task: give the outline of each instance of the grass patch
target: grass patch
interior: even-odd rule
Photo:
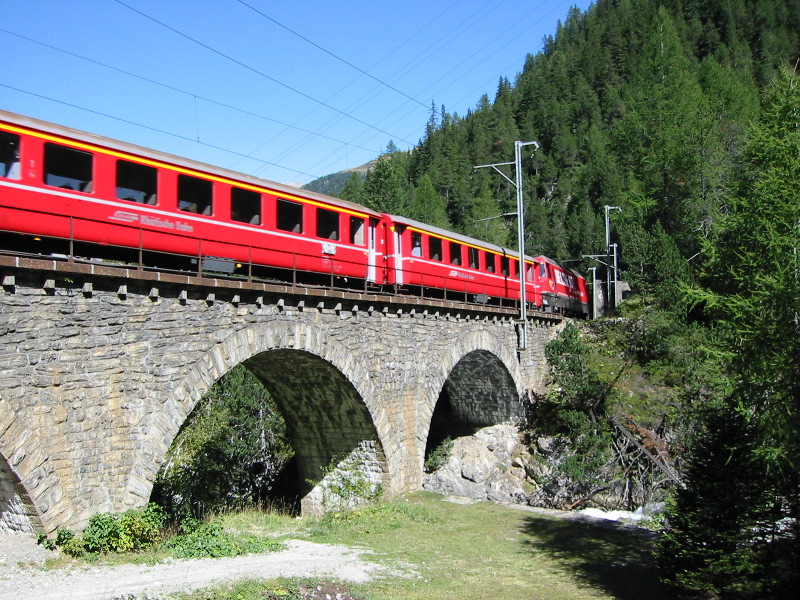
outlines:
[[[440,600],[444,598],[467,598],[471,600],[579,600],[583,599],[660,600],[672,597],[658,584],[658,574],[651,557],[653,541],[629,533],[547,517],[488,503],[461,505],[450,503],[437,494],[418,493],[351,511],[334,512],[319,518],[295,518],[252,511],[218,516],[214,521],[235,539],[254,538],[260,543],[274,544],[290,538],[306,538],[316,542],[366,547],[373,553],[366,558],[381,563],[403,574],[387,576],[365,584],[344,584],[353,597],[369,600]],[[274,580],[245,580],[174,597],[180,600],[263,600],[311,598],[300,591],[317,585],[320,581]]]
[[[342,528],[330,531],[327,536],[317,533],[318,540],[367,546],[388,564],[411,565],[416,574],[408,578],[385,579],[352,588],[368,599],[418,600],[462,597],[472,600],[513,600],[613,598],[624,600],[646,597],[653,600],[670,598],[659,585],[656,570],[651,559],[651,541],[627,533],[550,518],[487,503],[460,505],[445,502],[440,496],[424,493],[409,495],[402,503],[426,515],[426,519],[407,519],[400,528],[366,527],[361,522],[352,530]]]

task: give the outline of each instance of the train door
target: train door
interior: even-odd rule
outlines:
[[[368,255],[367,278],[368,282],[373,283],[381,283],[377,281],[377,232],[378,220],[373,218],[369,218],[368,237]]]
[[[394,228],[394,247],[393,251],[394,255],[395,277],[395,281],[397,285],[403,285],[404,281],[403,273],[404,269],[402,254],[402,248],[401,231],[406,229],[398,226]]]

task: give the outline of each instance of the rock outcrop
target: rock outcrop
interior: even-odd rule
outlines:
[[[444,494],[503,503],[527,504],[533,488],[527,481],[526,468],[531,462],[528,451],[518,427],[511,425],[498,425],[481,429],[473,435],[455,439],[449,458],[445,465],[436,471],[426,475],[423,480],[423,489]]]

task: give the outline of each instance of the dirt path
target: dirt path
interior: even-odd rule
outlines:
[[[154,565],[134,565],[75,567],[43,571],[39,566],[47,552],[34,546],[36,542],[29,536],[0,535],[0,600],[109,600],[131,594],[142,597],[201,588],[220,582],[246,578],[309,577],[329,577],[340,581],[365,582],[380,574],[390,574],[389,570],[366,559],[367,551],[358,549],[293,540],[286,543],[286,549],[282,551],[231,558],[174,560]]]

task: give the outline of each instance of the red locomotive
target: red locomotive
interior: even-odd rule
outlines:
[[[153,268],[219,272],[249,278],[388,289],[398,292],[482,302],[518,302],[520,294],[520,260],[517,252],[406,218],[383,214],[350,202],[286,186],[14,114],[0,111],[0,238],[6,250],[124,261]],[[542,256],[524,259],[527,302],[535,306],[583,316],[589,313],[585,278]]]

